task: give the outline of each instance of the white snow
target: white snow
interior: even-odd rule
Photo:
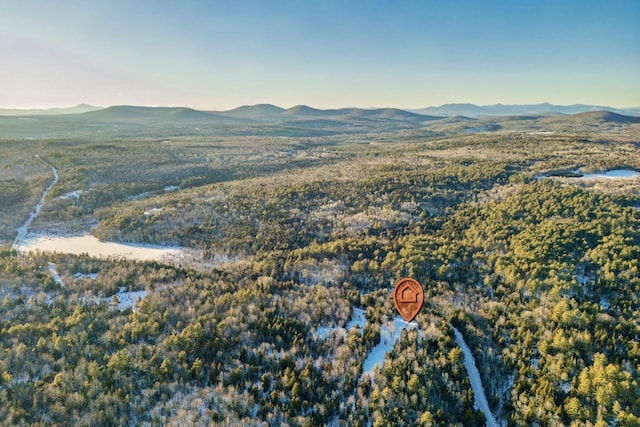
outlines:
[[[603,173],[595,174],[584,174],[580,179],[622,179],[629,178],[640,177],[640,172],[634,170],[622,169],[617,170],[611,170]]]
[[[102,258],[117,258],[148,261],[171,262],[179,261],[185,253],[181,247],[118,243],[114,242],[104,242],[91,235],[71,236],[59,236],[35,234],[25,236],[18,249],[22,252],[40,251],[59,252],[79,255],[85,253],[91,256]]]
[[[74,274],[74,277],[77,279],[83,279],[88,278],[86,279],[96,280],[98,275],[98,273],[90,273],[86,274],[78,272]]]
[[[368,354],[363,364],[363,375],[370,375],[376,365],[381,367],[384,362],[385,355],[391,351],[394,347],[396,342],[400,337],[403,329],[411,330],[418,327],[417,322],[407,322],[399,316],[390,321],[380,327],[380,341]],[[362,332],[367,323],[365,315],[365,310],[361,309],[353,308],[352,316],[350,320],[344,327],[318,327],[314,336],[325,339],[335,332],[343,336],[345,336],[350,329],[358,326]]]
[[[163,208],[151,208],[144,212],[143,215],[148,216],[161,213],[163,210]]]
[[[119,310],[123,310],[130,307],[134,306],[139,300],[145,298],[149,292],[145,290],[141,291],[133,291],[127,292],[125,287],[121,287],[119,291],[116,295],[119,301],[115,307]],[[106,297],[101,300],[111,303],[113,297]]]
[[[48,265],[48,269],[51,275],[55,282],[62,286],[66,286],[63,280],[57,271],[57,265],[54,263],[49,262]]]
[[[497,427],[499,426],[492,413],[489,407],[481,380],[480,375],[475,363],[475,360],[461,333],[454,326],[453,328],[456,342],[463,352],[464,356],[464,364],[467,371],[474,395],[474,407],[478,408],[485,415],[486,421],[488,427]]]
[[[71,199],[79,199],[83,192],[82,190],[77,190],[66,193],[58,198],[68,200]]]
[[[346,325],[346,329],[349,330],[357,326],[362,330],[363,330],[367,322],[365,315],[366,314],[365,310],[361,309],[353,308],[352,316],[350,320]]]
[[[333,332],[337,332],[340,336],[346,336],[347,332],[356,326],[358,326],[361,332],[361,334],[366,324],[365,311],[366,310],[354,308],[353,309],[351,318],[344,328],[340,327],[328,327],[322,326],[317,328],[314,335],[322,339],[325,339],[330,336]]]
[[[376,365],[381,367],[384,362],[385,355],[391,351],[394,347],[396,342],[400,337],[403,329],[411,330],[417,328],[418,326],[416,322],[407,322],[398,315],[394,320],[384,325],[380,328],[380,341],[369,353],[363,364],[363,375],[370,375]]]

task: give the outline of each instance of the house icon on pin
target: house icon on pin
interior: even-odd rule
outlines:
[[[424,292],[421,286],[417,280],[410,278],[404,278],[397,282],[393,294],[394,303],[398,311],[405,321],[410,322],[417,315],[421,308],[424,301]]]
[[[399,291],[400,297],[399,302],[404,303],[414,303],[418,302],[418,298],[419,292],[414,289],[409,283],[405,283]]]

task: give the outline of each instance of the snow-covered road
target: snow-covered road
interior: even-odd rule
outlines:
[[[25,223],[18,229],[17,235],[12,245],[11,250],[18,250],[27,234],[28,229],[33,220],[36,218],[45,202],[45,199],[50,190],[56,185],[59,179],[58,172],[56,168],[36,154],[35,157],[39,160],[44,164],[51,168],[53,173],[53,180],[49,186],[45,189],[40,200],[33,211],[30,213],[29,217]]]
[[[463,352],[464,356],[464,364],[467,371],[468,375],[474,395],[475,406],[485,415],[486,421],[486,425],[489,427],[499,427],[499,425],[495,419],[489,407],[484,388],[481,381],[480,375],[475,363],[475,360],[472,353],[459,330],[453,327],[456,342]]]

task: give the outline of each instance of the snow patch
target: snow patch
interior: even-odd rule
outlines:
[[[344,328],[340,327],[328,327],[322,326],[317,328],[314,335],[319,338],[325,339],[335,332],[341,336],[346,336],[347,332],[358,325],[361,333],[367,323],[365,315],[365,310],[361,309],[353,308],[352,316],[348,323],[346,324]]]
[[[57,265],[54,263],[49,262],[48,265],[48,269],[51,275],[55,282],[61,286],[65,286],[64,280],[62,278],[58,273],[57,270]]]
[[[143,213],[144,216],[149,216],[154,214],[158,214],[162,212],[163,210],[163,208],[152,208],[145,211]]]
[[[76,190],[67,193],[61,196],[59,196],[59,199],[69,200],[74,199],[79,199],[83,192],[82,190]]]
[[[603,297],[602,297],[599,302],[599,305],[602,309],[606,310],[610,309],[611,305],[610,301],[609,301]]]
[[[78,272],[74,274],[74,277],[77,279],[87,279],[96,280],[98,275],[98,273],[90,273],[86,274]]]
[[[115,304],[115,308],[119,310],[124,310],[135,305],[139,300],[145,298],[149,292],[145,290],[141,291],[131,291],[127,292],[125,287],[120,287],[119,291],[116,295],[119,301]],[[113,303],[113,297],[102,298],[102,301],[105,301],[109,303]]]

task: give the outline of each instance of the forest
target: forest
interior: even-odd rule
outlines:
[[[568,171],[601,172],[616,169],[640,170],[640,125],[634,121],[614,122],[606,115],[555,118],[505,118],[479,123],[487,130],[469,131],[469,123],[436,120],[404,127],[377,122],[372,130],[346,130],[335,124],[325,133],[318,123],[218,125],[133,123],[120,127],[84,123],[68,132],[63,119],[45,121],[26,138],[18,121],[0,137],[0,425],[207,425],[484,426],[452,327],[458,328],[471,348],[494,416],[504,426],[640,426],[640,177],[606,180],[574,178]],[[52,180],[51,170],[35,154],[56,168],[60,177],[28,232],[52,235],[91,234],[105,241],[181,246],[193,255],[175,263],[12,249],[12,240]],[[413,328],[404,329],[382,363],[367,374],[363,364],[396,314],[391,291],[396,280],[412,276],[424,286],[426,300]],[[118,304],[121,291],[146,291],[146,296],[127,308]],[[365,312],[366,324],[347,328],[356,310]]]

